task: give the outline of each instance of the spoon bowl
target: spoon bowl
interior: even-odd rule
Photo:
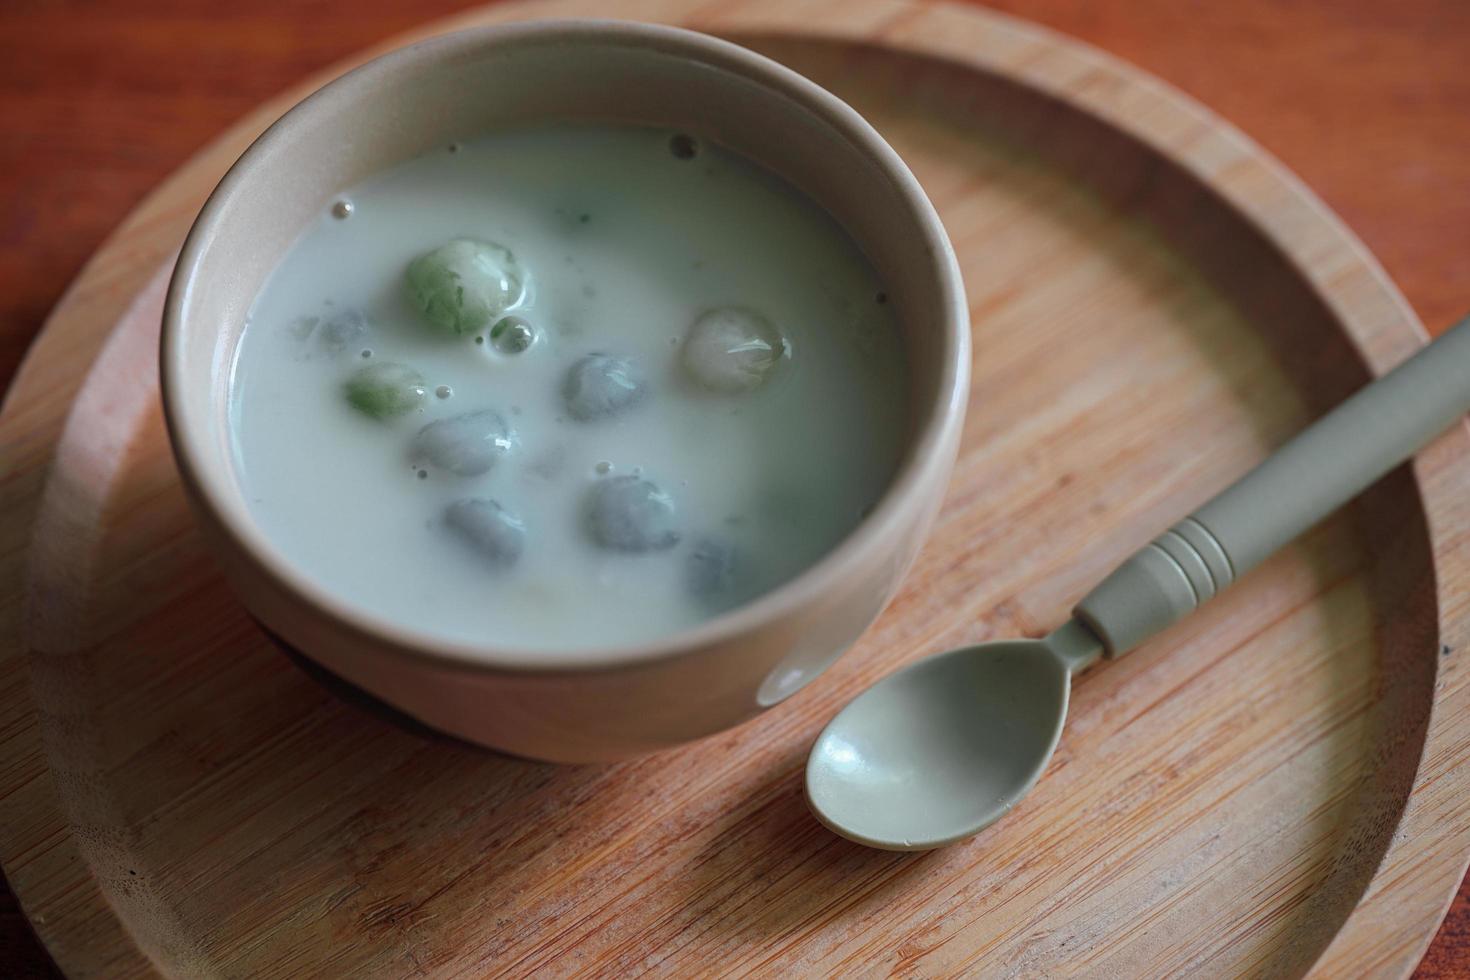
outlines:
[[[844,708],[822,732],[809,758],[806,775],[809,804],[824,825],[861,844],[891,850],[923,850],[966,838],[1001,817],[1039,779],[1058,742],[1067,710],[1071,671],[1068,661],[1043,640],[1016,640],[983,644],[927,658],[879,682]]]

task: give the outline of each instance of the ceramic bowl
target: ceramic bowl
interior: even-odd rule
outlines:
[[[556,21],[465,31],[397,50],[335,80],[288,112],[245,152],[212,193],[183,246],[167,296],[161,346],[163,403],[176,461],[205,533],[242,601],[266,626],[327,669],[437,729],[511,753],[553,761],[611,760],[675,745],[738,724],[796,692],[850,646],[884,608],[919,548],[942,499],[956,453],[968,387],[968,322],[954,251],[929,201],[899,157],[855,111],[808,80],[753,52],[699,33],[627,22]],[[632,121],[685,131],[735,150],[780,175],[829,210],[873,262],[896,308],[908,347],[911,377],[910,431],[903,460],[879,506],[835,550],[795,579],[740,608],[654,643],[574,652],[509,650],[494,643],[456,644],[426,637],[333,594],[292,565],[254,523],[237,477],[226,420],[230,367],[248,310],[264,280],[295,239],[338,193],[380,170],[496,127],[548,120]]]

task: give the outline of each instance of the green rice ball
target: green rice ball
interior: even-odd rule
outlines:
[[[483,329],[523,299],[525,286],[523,273],[513,253],[498,243],[458,238],[413,260],[406,269],[406,282],[410,301],[429,324],[444,331],[462,335]]]
[[[421,406],[425,398],[426,391],[423,377],[415,370],[403,364],[391,362],[382,362],[368,365],[360,369],[349,378],[344,387],[347,400],[353,407],[374,418],[382,420],[401,416]]]

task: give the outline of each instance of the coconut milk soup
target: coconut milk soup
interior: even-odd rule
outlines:
[[[230,419],[237,471],[255,519],[287,560],[341,599],[428,635],[489,646],[570,650],[645,642],[687,627],[773,588],[818,560],[854,528],[881,496],[899,461],[908,401],[902,340],[881,283],[851,240],[822,210],[771,174],[714,145],[656,129],[571,125],[507,130],[412,160],[342,193],[296,241],[255,299],[232,369]]]

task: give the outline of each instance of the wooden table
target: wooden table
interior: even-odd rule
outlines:
[[[1385,265],[1432,331],[1441,331],[1470,309],[1470,28],[1470,5],[1461,0],[1301,0],[1288,6],[1265,0],[1218,4],[1139,0],[1124,5],[1082,0],[1001,0],[993,5],[1093,42],[1173,82],[1232,120],[1296,170],[1359,234]],[[259,0],[238,11],[195,0],[57,3],[11,0],[0,15],[0,171],[5,177],[0,223],[0,388],[8,382],[46,314],[87,256],[143,194],[228,123],[310,71],[433,15],[466,6],[463,0],[424,0],[412,6],[381,0],[323,0],[307,5],[285,0]],[[56,974],[8,892],[0,893],[0,972],[15,978]],[[1470,972],[1470,887],[1463,888],[1417,977],[1452,977]]]

